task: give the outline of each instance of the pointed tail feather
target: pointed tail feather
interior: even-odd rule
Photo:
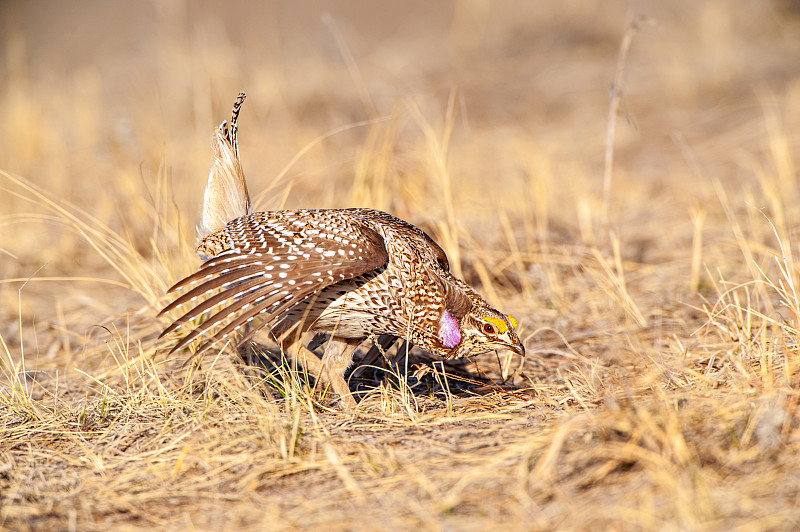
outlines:
[[[213,160],[204,197],[202,222],[198,230],[200,239],[223,228],[229,221],[251,213],[252,209],[249,194],[239,156],[237,133],[238,127],[237,122],[240,108],[246,96],[242,91],[235,101],[230,122],[223,122],[215,133],[213,140]]]

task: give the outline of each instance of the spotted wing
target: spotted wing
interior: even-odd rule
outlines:
[[[175,284],[169,291],[187,290],[158,314],[160,316],[177,309],[193,305],[162,332],[161,337],[183,328],[194,327],[172,348],[171,353],[183,348],[199,338],[215,333],[198,349],[200,353],[257,318],[264,325],[298,303],[332,284],[359,276],[380,267],[389,260],[382,235],[336,210],[304,211],[276,211],[249,215],[232,221],[221,231],[208,237],[226,241],[227,249],[204,263],[198,271]],[[241,342],[257,332],[252,331]]]

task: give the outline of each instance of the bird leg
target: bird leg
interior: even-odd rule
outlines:
[[[341,405],[347,409],[356,407],[356,403],[344,378],[344,373],[352,362],[352,357],[355,350],[362,340],[357,339],[347,339],[332,337],[326,346],[322,361],[323,367],[323,374],[339,398]]]
[[[273,331],[283,352],[301,364],[308,374],[312,375],[324,384],[329,384],[340,399],[341,404],[346,408],[352,408],[356,405],[344,377],[345,372],[352,362],[352,356],[361,340],[343,339],[332,337],[326,345],[322,360],[312,351],[306,348],[302,343],[306,330],[297,323],[288,325],[281,323]]]
[[[307,373],[319,378],[322,374],[322,363],[319,357],[312,351],[302,345],[306,330],[298,323],[294,323],[286,324],[282,322],[277,326],[272,331],[276,338],[278,343],[285,354],[301,364]]]

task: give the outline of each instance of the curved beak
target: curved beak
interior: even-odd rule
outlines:
[[[519,337],[514,330],[509,330],[498,337],[503,341],[505,347],[509,350],[518,355],[525,358],[525,348]]]

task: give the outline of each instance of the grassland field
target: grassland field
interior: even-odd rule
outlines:
[[[139,2],[12,0],[0,4],[0,530],[490,530],[747,531],[800,529],[800,175],[800,8],[791,0],[490,2],[485,0],[326,3],[321,1]],[[398,350],[351,375],[361,402],[353,412],[337,409],[310,377],[287,363],[253,369],[223,347],[189,367],[156,340],[167,319],[156,317],[173,282],[198,268],[193,246],[211,154],[210,137],[241,89],[249,93],[239,123],[240,153],[257,209],[364,206],[388,211],[429,231],[449,255],[453,271],[477,287],[492,304],[515,316],[528,353],[524,360],[492,353],[458,364]]]

